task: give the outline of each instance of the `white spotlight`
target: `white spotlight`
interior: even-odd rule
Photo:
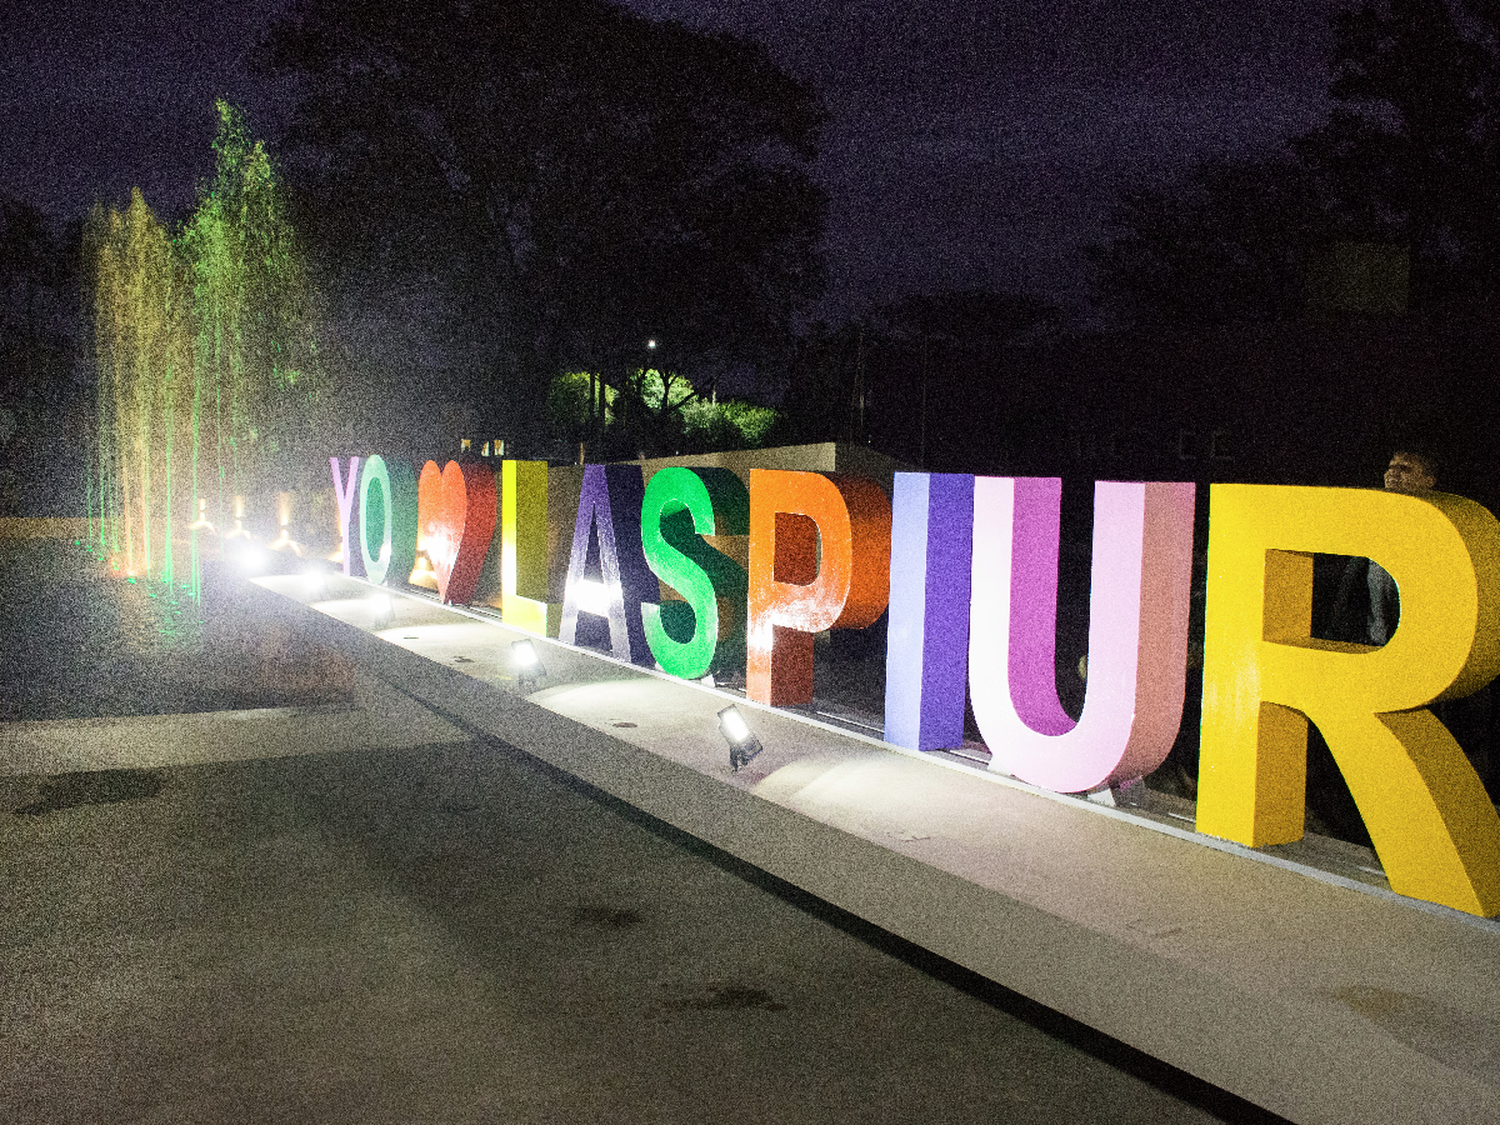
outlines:
[[[535,691],[541,678],[547,674],[532,642],[526,638],[512,642],[511,649],[516,668],[519,685],[523,691]]]
[[[733,704],[718,712],[720,731],[730,746],[730,762],[732,771],[736,771],[746,764],[763,749],[762,744]]]

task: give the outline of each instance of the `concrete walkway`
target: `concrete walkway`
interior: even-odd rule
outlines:
[[[548,674],[540,690],[519,682],[510,646],[514,631],[422,599],[384,598],[358,582],[264,579],[247,612],[316,639],[450,718],[511,745],[816,897],[1137,1048],[1302,1123],[1336,1125],[1382,1120],[1441,1123],[1500,1120],[1499,924],[1391,894],[1370,854],[1332,856],[1348,875],[1307,862],[1313,855],[1268,854],[1208,839],[1167,818],[1046,793],[960,762],[899,751],[859,733],[738,701],[767,748],[745,769],[731,773],[714,714],[734,696],[550,643],[541,643]]]
[[[1186,1122],[1271,1119],[802,897],[491,740],[460,740],[407,747],[69,775],[0,776],[0,878],[7,904],[0,916],[0,1120],[10,1125],[152,1123],[912,1122]],[[99,763],[120,764],[103,745]]]

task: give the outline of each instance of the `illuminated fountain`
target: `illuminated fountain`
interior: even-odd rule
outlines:
[[[95,207],[86,244],[94,282],[98,387],[97,444],[90,473],[91,545],[115,571],[199,595],[203,563],[232,538],[250,541],[246,499],[277,492],[278,537],[267,549],[302,553],[290,536],[291,495],[273,487],[271,456],[286,450],[293,428],[306,422],[308,384],[297,361],[312,355],[302,305],[304,290],[295,240],[286,220],[269,157],[261,141],[251,142],[238,112],[220,100],[215,175],[194,214],[174,237],[154,217],[137,189],[124,213]]]

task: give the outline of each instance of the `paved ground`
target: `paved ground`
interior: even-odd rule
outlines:
[[[882,936],[572,783],[502,745],[479,742],[144,771],[0,778],[0,879],[7,905],[0,917],[0,1120],[13,1125],[62,1122],[1111,1122],[1269,1121],[1260,1113]]]
[[[318,724],[358,724],[360,697],[350,670],[285,635],[185,623],[139,588],[101,584],[56,543],[33,542],[0,549],[0,590],[27,590],[27,598],[0,597],[0,720],[144,715],[180,743],[188,728],[171,713],[246,707],[353,704],[348,717],[282,715],[264,758],[152,769],[102,769],[141,760],[135,743],[69,756],[70,775],[0,777],[0,1123],[29,1123],[732,1122],[1128,1122],[1272,1121],[1259,1111],[925,954],[591,791],[507,747],[477,740],[313,754],[335,742]],[[132,721],[99,728],[102,740],[142,737]],[[245,756],[226,735],[219,758]]]
[[[311,652],[284,631],[244,632],[213,598],[200,602],[161,588],[107,577],[100,565],[71,543],[48,539],[0,540],[0,722],[172,714],[266,707],[346,703],[352,692],[352,670],[340,661]]]

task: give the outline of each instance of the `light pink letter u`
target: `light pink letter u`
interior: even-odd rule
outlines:
[[[1076,723],[1063,710],[1057,698],[1054,663],[1061,483],[1057,478],[978,478],[975,483],[969,673],[973,712],[992,756],[990,768],[1058,792],[1084,792],[1148,773],[1162,763],[1176,736],[1183,706],[1192,551],[1194,488],[1193,484],[1096,482],[1087,681],[1083,711]]]

